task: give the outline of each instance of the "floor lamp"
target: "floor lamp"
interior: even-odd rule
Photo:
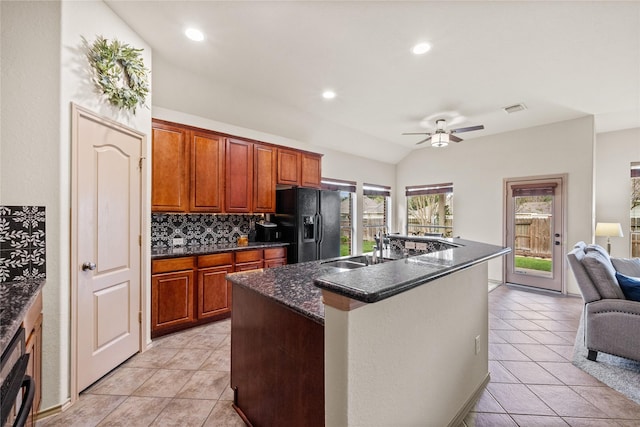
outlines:
[[[611,252],[611,246],[610,237],[623,237],[622,227],[620,223],[597,223],[595,231],[595,235],[599,237],[607,237],[607,250],[610,255]]]

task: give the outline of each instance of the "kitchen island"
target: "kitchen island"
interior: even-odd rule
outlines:
[[[408,252],[392,246],[384,255],[388,262],[347,270],[326,261],[318,261],[247,273],[232,274],[227,277],[233,283],[231,384],[235,392],[235,407],[252,425],[325,425],[329,426],[368,425],[448,425],[461,421],[488,380],[488,353],[487,260],[510,252],[507,248],[459,239],[437,239],[442,245],[433,252],[403,257]]]

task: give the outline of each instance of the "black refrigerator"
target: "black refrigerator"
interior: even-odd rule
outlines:
[[[276,214],[271,219],[277,224],[282,234],[282,240],[290,244],[287,250],[288,264],[331,258],[340,256],[340,193],[336,191],[320,190],[305,188],[291,188],[276,191]]]

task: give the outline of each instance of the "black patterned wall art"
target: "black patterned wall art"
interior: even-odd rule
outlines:
[[[22,281],[46,278],[46,272],[45,207],[37,206],[0,206],[0,282]]]

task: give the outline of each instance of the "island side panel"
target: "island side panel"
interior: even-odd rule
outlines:
[[[237,388],[235,404],[255,427],[266,426],[324,426],[324,326],[256,292],[234,283],[232,307],[231,360],[231,387]]]
[[[440,278],[390,298],[345,312],[329,306],[325,306],[325,323],[326,347],[325,378],[327,390],[339,390],[338,396],[326,395],[326,425],[382,426],[397,425],[430,425],[447,426],[455,420],[459,422],[470,403],[488,380],[488,327],[487,262],[483,263]],[[479,353],[475,352],[475,340],[478,335],[480,339]]]

